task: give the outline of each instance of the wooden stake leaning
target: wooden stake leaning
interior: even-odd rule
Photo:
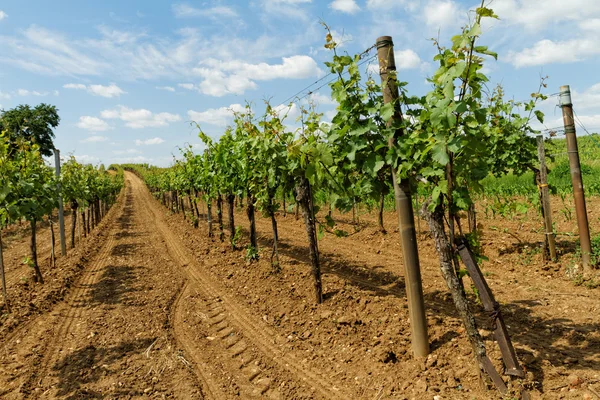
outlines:
[[[555,237],[553,230],[549,191],[547,179],[547,170],[545,160],[545,153],[543,136],[537,136],[538,156],[540,163],[540,167],[538,187],[539,188],[545,227],[545,238],[544,242],[547,247],[549,252],[550,260],[556,261],[557,256],[556,252]]]

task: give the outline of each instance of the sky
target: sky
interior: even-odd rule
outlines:
[[[435,72],[433,36],[446,44],[472,16],[479,2],[458,0],[235,0],[181,1],[116,0],[90,1],[62,0],[1,0],[0,5],[0,109],[10,109],[20,104],[56,104],[62,121],[56,131],[55,145],[63,155],[73,154],[81,162],[99,164],[145,162],[166,167],[186,144],[202,150],[195,121],[208,134],[217,139],[231,121],[231,110],[238,110],[248,102],[261,114],[265,98],[274,106],[286,104],[293,95],[314,101],[327,120],[336,112],[327,86],[315,90],[328,80],[325,63],[332,55],[323,46],[326,32],[320,22],[327,23],[342,50],[354,55],[371,47],[379,35],[393,36],[400,79],[408,82],[409,94],[424,95],[431,87],[425,80]],[[600,130],[600,79],[596,74],[600,51],[600,0],[485,0],[501,19],[485,24],[480,42],[499,54],[499,61],[489,60],[485,68],[492,85],[502,83],[508,97],[525,101],[538,87],[541,76],[548,76],[546,94],[555,94],[561,85],[571,85],[575,112],[588,130]],[[562,120],[555,96],[539,105],[546,114],[546,128],[561,126]],[[294,105],[287,115],[292,123],[298,110]],[[361,67],[369,69],[369,61]]]

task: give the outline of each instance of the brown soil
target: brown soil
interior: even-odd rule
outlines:
[[[280,231],[281,273],[272,273],[269,262],[271,241],[270,220],[257,218],[261,249],[261,261],[250,264],[245,261],[245,251],[233,251],[228,245],[206,237],[206,223],[194,230],[180,215],[171,215],[153,199],[139,179],[127,172],[124,194],[93,235],[59,261],[56,271],[45,270],[48,282],[44,285],[12,283],[9,288],[16,311],[2,319],[0,330],[0,398],[167,398],[382,399],[475,399],[500,398],[493,390],[485,390],[480,383],[467,340],[441,278],[433,243],[425,232],[418,234],[432,354],[422,361],[411,358],[410,333],[398,233],[393,230],[394,214],[386,214],[387,236],[376,231],[374,217],[361,214],[361,229],[355,232],[346,215],[335,215],[340,227],[352,234],[341,239],[327,233],[319,244],[323,261],[325,303],[315,306],[304,226],[291,215],[279,218]],[[537,248],[543,235],[539,230],[539,219],[532,210],[527,217],[486,219],[482,212],[484,250],[490,260],[482,264],[490,285],[502,308],[519,357],[527,371],[529,387],[535,399],[578,398],[600,390],[600,333],[598,329],[599,290],[575,285],[564,273],[573,263],[573,238],[560,238],[561,263],[545,265]],[[482,314],[480,321],[492,359],[498,364],[500,358]],[[574,221],[557,221],[559,232],[573,232]],[[597,220],[598,198],[589,202],[592,225]],[[239,211],[235,223],[247,229],[247,218]],[[17,239],[8,253],[21,251]],[[52,297],[49,288],[62,291]]]

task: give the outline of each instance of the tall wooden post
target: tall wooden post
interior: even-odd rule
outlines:
[[[539,188],[541,199],[541,203],[544,216],[545,232],[545,242],[548,246],[550,258],[552,261],[556,261],[556,255],[555,236],[553,231],[551,210],[547,177],[547,169],[545,161],[545,153],[543,135],[537,136],[538,156],[540,164]]]
[[[60,240],[61,246],[61,252],[62,256],[66,256],[67,252],[66,251],[65,226],[64,221],[64,214],[63,201],[61,193],[61,186],[59,180],[58,187],[58,194],[59,206],[58,210],[59,222]],[[54,149],[55,161],[55,170],[57,179],[60,179],[60,152],[58,149]]]
[[[0,228],[0,276],[4,301],[5,304],[8,312],[10,312],[10,307],[9,305],[7,292],[6,285],[6,279],[4,267],[3,253],[2,244],[2,231]]]
[[[412,340],[412,348],[416,357],[426,357],[430,351],[428,338],[427,323],[423,295],[419,259],[414,222],[414,216],[411,195],[410,182],[406,179],[398,180],[396,169],[392,168],[392,180],[395,196],[396,210],[398,215],[405,271],[405,283],[407,291]],[[389,123],[402,120],[400,105],[397,101],[399,94],[397,84],[395,59],[393,49],[393,42],[391,36],[383,36],[378,38],[376,43],[380,69],[380,74],[383,86],[384,103],[394,102],[395,112]],[[399,129],[389,143],[390,148],[395,145],[396,138],[402,135],[403,131]]]
[[[562,109],[564,126],[569,160],[571,177],[580,239],[580,243],[582,255],[582,262],[584,274],[589,274],[591,271],[591,244],[587,214],[583,183],[582,179],[579,155],[574,121],[570,87],[567,85],[560,87],[560,105]]]

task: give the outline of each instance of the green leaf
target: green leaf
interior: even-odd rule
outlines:
[[[325,217],[327,225],[329,228],[333,228],[336,224],[332,217],[328,214]]]
[[[486,17],[498,19],[498,17],[494,12],[492,9],[484,7],[478,7],[476,10],[476,14],[481,16],[482,17]]]
[[[314,164],[313,163],[309,163],[306,167],[305,173],[305,177],[310,180],[314,177],[316,173],[316,169]]]
[[[486,46],[475,46],[473,50],[477,53],[492,56],[496,61],[498,58],[498,54],[495,52],[488,50],[488,47]]]
[[[447,153],[445,143],[441,143],[437,142],[432,148],[432,156],[433,160],[434,160],[443,166],[445,166],[449,161],[449,157]]]
[[[462,148],[461,144],[462,142],[462,138],[460,137],[455,137],[448,142],[448,151],[453,152],[451,153],[456,153]]]
[[[481,35],[481,33],[482,33],[480,24],[476,23],[475,23],[468,32],[467,35],[467,36],[471,38],[477,36]]]
[[[544,114],[543,112],[539,110],[535,110],[534,113],[537,119],[540,123],[544,123]]]
[[[380,110],[380,115],[384,122],[385,121],[389,121],[395,113],[394,104],[393,102],[390,102],[383,105]]]
[[[441,189],[437,186],[433,188],[432,193],[432,203],[437,204],[439,200],[441,193]]]

